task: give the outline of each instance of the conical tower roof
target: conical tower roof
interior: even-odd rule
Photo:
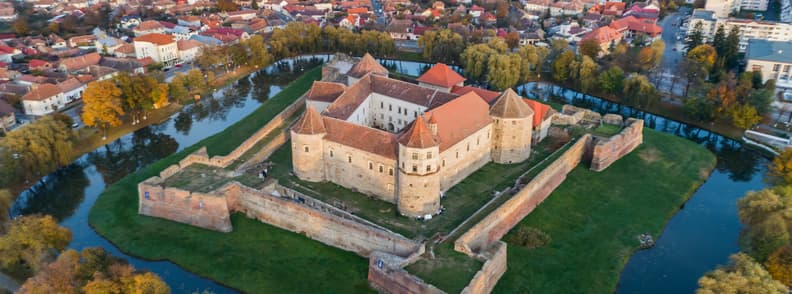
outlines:
[[[384,67],[378,62],[368,53],[366,53],[359,62],[354,65],[347,73],[347,75],[357,78],[361,78],[368,73],[372,73],[384,75],[388,75],[388,70]]]
[[[419,116],[414,122],[409,130],[403,134],[399,140],[399,142],[407,147],[416,148],[427,148],[439,145],[438,141],[431,131],[427,125],[423,116]]]
[[[313,107],[309,105],[306,110],[302,118],[298,121],[296,123],[292,129],[295,132],[301,134],[316,134],[327,133],[321,116]]]
[[[533,111],[522,99],[519,95],[510,88],[501,94],[501,95],[492,106],[490,110],[490,114],[496,117],[512,119],[517,118],[525,118],[533,115]]]

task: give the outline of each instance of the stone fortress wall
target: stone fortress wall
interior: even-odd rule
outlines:
[[[484,261],[482,268],[476,273],[462,293],[490,293],[507,269],[507,244],[500,239],[551,194],[565,179],[568,174],[582,162],[589,162],[592,171],[601,171],[617,160],[633,150],[642,143],[643,120],[629,118],[624,124],[620,116],[608,114],[604,116],[589,110],[566,105],[563,108],[569,112],[559,114],[552,122],[558,121],[560,125],[577,124],[582,122],[611,124],[624,126],[620,133],[608,138],[597,137],[587,134],[580,138],[558,158],[535,177],[510,199],[492,212],[455,241],[455,250],[466,254],[471,257]],[[403,270],[411,262],[395,262],[388,254],[377,252],[370,257],[369,268],[369,282],[374,288],[383,293],[435,293],[439,290]]]
[[[193,192],[161,185],[167,178],[196,163],[225,168],[260,141],[279,128],[285,133],[287,119],[301,109],[305,102],[302,97],[289,107],[229,155],[209,157],[204,147],[162,171],[160,175],[148,179],[138,185],[140,214],[168,219],[222,232],[231,232],[230,214],[238,211],[266,223],[301,234],[323,243],[369,257],[369,281],[373,288],[385,293],[444,293],[435,287],[406,272],[403,268],[419,259],[425,248],[421,244],[320,201],[271,182],[263,189],[257,190],[233,181],[209,193]],[[455,249],[485,262],[462,293],[489,293],[507,269],[507,244],[499,240],[550,194],[581,161],[590,161],[592,170],[601,171],[642,143],[643,120],[628,119],[623,130],[612,138],[596,138],[585,134],[557,159],[510,199],[465,233],[455,243]],[[559,124],[596,119],[608,123],[608,118],[598,117],[588,110],[577,109],[557,115]],[[262,148],[268,154],[280,147],[288,139],[283,133]]]

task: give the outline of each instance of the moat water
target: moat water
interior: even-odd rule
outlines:
[[[77,159],[72,165],[49,175],[41,182],[22,193],[12,208],[12,216],[39,213],[51,214],[74,233],[70,247],[79,250],[86,247],[102,247],[115,255],[126,259],[137,268],[153,271],[162,277],[172,288],[174,293],[191,293],[207,289],[216,293],[231,293],[236,291],[189,272],[168,261],[147,261],[125,254],[108,241],[97,234],[88,224],[88,214],[100,193],[109,185],[144,166],[180,150],[224,129],[249,114],[305,70],[327,59],[326,54],[285,60],[215,92],[213,96],[202,99],[201,103],[188,106],[162,123],[150,126],[129,134]],[[637,252],[628,262],[622,274],[618,289],[619,293],[679,293],[695,291],[697,279],[705,272],[728,261],[728,255],[738,251],[737,240],[740,229],[736,209],[736,201],[748,191],[762,189],[767,160],[756,152],[746,149],[738,142],[701,129],[596,98],[544,85],[529,84],[522,86],[529,94],[554,92],[564,102],[603,112],[617,113],[644,119],[648,127],[695,141],[714,151],[718,157],[718,165],[704,184],[671,220],[654,248]],[[399,72],[410,75],[418,75],[429,67],[424,63],[387,60],[386,65]]]

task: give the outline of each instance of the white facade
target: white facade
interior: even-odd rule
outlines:
[[[739,0],[707,0],[704,9],[709,11],[713,11],[716,18],[728,18],[731,13],[739,9],[741,1]]]
[[[200,52],[200,47],[195,47],[184,50],[179,50],[178,52],[180,62],[187,63],[194,61]]]
[[[166,66],[174,65],[178,61],[179,55],[176,41],[169,43],[160,45],[154,43],[135,40],[134,43],[136,58],[140,59],[150,57],[156,62],[164,64]]]
[[[697,23],[702,23],[702,31],[705,41],[712,40],[719,26],[723,25],[726,32],[728,33],[732,27],[738,27],[740,32],[740,41],[739,52],[745,52],[749,39],[761,39],[773,41],[788,41],[792,40],[792,24],[779,22],[759,21],[729,18],[730,19],[707,19],[691,18],[688,30],[689,35],[695,28]]]

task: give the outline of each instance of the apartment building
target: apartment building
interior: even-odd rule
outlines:
[[[701,23],[703,35],[706,41],[712,40],[719,26],[723,26],[728,33],[734,26],[738,28],[741,34],[739,51],[744,53],[748,45],[749,39],[762,39],[770,41],[788,41],[792,40],[792,24],[788,23],[769,21],[760,21],[748,19],[727,18],[723,19],[716,18],[713,11],[702,10],[696,9],[692,15],[688,29],[688,36],[695,28],[697,23]]]
[[[757,71],[762,73],[763,82],[772,79],[776,80],[776,89],[792,89],[792,41],[772,41],[757,39],[751,39],[748,43],[745,58],[747,63],[746,68],[747,71]]]

